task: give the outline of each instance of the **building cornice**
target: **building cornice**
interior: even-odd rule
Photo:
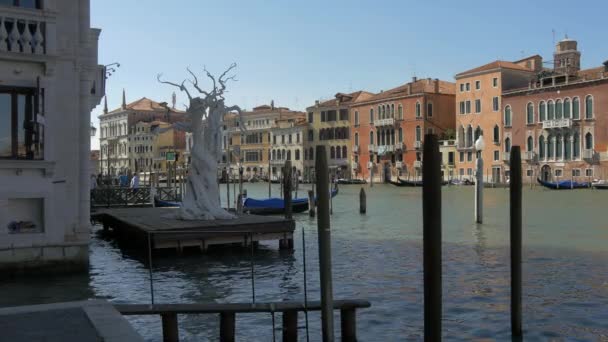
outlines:
[[[605,83],[608,83],[608,78],[601,78],[603,79],[598,79],[581,81],[559,84],[537,88],[529,88],[531,87],[517,89],[503,92],[501,96],[505,97],[536,94],[543,93],[549,91],[562,90],[560,89],[578,88]]]

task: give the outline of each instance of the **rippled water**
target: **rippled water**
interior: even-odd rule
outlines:
[[[608,225],[605,214],[608,192],[586,190],[550,191],[536,188],[524,190],[524,241],[523,290],[524,333],[526,340],[608,340]],[[423,321],[421,189],[409,189],[377,184],[373,188],[365,187],[368,194],[368,215],[358,215],[358,186],[343,186],[335,199],[332,225],[334,298],[367,298],[373,307],[358,311],[358,331],[361,341],[421,340]],[[479,226],[472,224],[473,187],[450,187],[443,190],[444,335],[446,340],[492,339],[510,341],[509,294],[508,207],[508,189],[485,189],[485,223]],[[99,297],[118,303],[148,303],[150,299],[148,271],[139,256],[93,233],[91,245],[91,270],[89,275],[13,281],[0,284],[0,305],[5,306]],[[155,259],[154,283],[156,303],[242,302],[251,300],[250,255],[246,250],[224,250],[204,255],[198,254],[179,257],[170,255]],[[256,295],[257,301],[303,300],[302,229],[306,233],[309,299],[319,299],[316,221],[303,214],[298,217],[294,252],[279,251],[277,243],[262,244],[254,256]],[[217,340],[219,327],[217,315],[180,316],[180,335],[184,341]],[[272,339],[272,319],[271,315],[246,314],[237,316],[237,340],[268,341]],[[138,331],[150,341],[160,340],[160,318],[140,316],[128,318]],[[311,340],[320,340],[320,315],[312,313],[310,317]],[[267,195],[267,184],[247,184],[250,197]],[[304,340],[304,319],[300,314],[300,338]],[[275,325],[280,328],[280,314]]]

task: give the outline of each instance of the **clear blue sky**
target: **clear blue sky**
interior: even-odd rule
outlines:
[[[571,1],[374,1],[308,1],[152,0],[91,0],[91,25],[102,29],[99,45],[99,60],[102,65],[120,61],[121,66],[106,84],[110,110],[120,105],[122,88],[126,89],[128,103],[144,96],[160,101],[170,101],[173,88],[157,83],[156,74],[163,73],[166,79],[179,81],[188,76],[185,68],[189,66],[200,73],[204,64],[213,74],[220,74],[232,61],[238,64],[236,71],[238,81],[229,85],[228,102],[249,109],[274,99],[276,105],[303,110],[317,99],[327,99],[337,92],[364,90],[375,92],[405,83],[414,75],[451,80],[456,73],[497,59],[516,60],[525,55],[540,54],[546,61],[552,58],[553,44],[552,29],[558,41],[566,34],[579,41],[583,68],[597,66],[608,58],[608,28],[605,17],[608,4],[600,1],[578,1],[574,7]],[[94,125],[102,109],[101,104],[92,113]],[[177,92],[179,108],[186,99]]]

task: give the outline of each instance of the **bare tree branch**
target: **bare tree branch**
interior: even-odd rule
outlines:
[[[188,68],[186,68],[189,73],[193,76],[194,80],[195,81],[190,81],[195,88],[196,89],[200,92],[199,93],[206,95],[204,96],[209,96],[209,93],[201,89],[198,84],[198,79],[196,75]]]
[[[216,79],[215,78],[206,68],[204,65],[203,69],[206,73],[208,78],[209,77],[212,80],[213,84],[213,92],[216,93],[217,93]]]
[[[185,80],[181,83],[181,85],[171,82],[167,81],[162,81],[161,78],[162,74],[158,74],[157,76],[157,80],[161,83],[168,84],[176,87],[185,92],[190,100],[192,100],[192,97],[187,88],[184,86]]]
[[[226,83],[230,80],[236,81],[235,75],[230,76],[226,78],[225,78],[228,73],[233,69],[236,68],[237,64],[236,63],[232,63],[220,76],[218,79],[221,86],[221,89],[217,92],[221,95],[223,94],[225,89],[226,89]]]
[[[225,108],[226,112],[226,113],[236,111],[238,114],[239,127],[241,132],[245,132],[244,124],[243,112],[241,108],[237,105],[232,105],[234,106],[227,107]]]

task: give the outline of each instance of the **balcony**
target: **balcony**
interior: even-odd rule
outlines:
[[[359,169],[359,164],[356,162],[352,162],[351,165],[351,169],[354,171],[358,171]]]
[[[510,152],[503,152],[502,155],[502,160],[507,163],[509,163],[510,159]]]
[[[396,151],[403,151],[404,149],[404,144],[401,142],[397,142],[396,144],[395,142],[394,149]]]
[[[414,144],[415,149],[421,149],[422,147],[422,142],[420,141],[415,141]]]
[[[414,162],[414,168],[422,168],[422,161],[417,161],[419,160],[415,161]]]
[[[596,161],[598,156],[598,154],[592,149],[584,149],[582,155],[584,160],[590,163],[592,163]]]
[[[359,153],[359,145],[353,145],[353,149],[352,147],[353,153]]]
[[[284,165],[286,161],[286,159],[273,159],[270,161],[271,165]]]
[[[377,149],[377,153],[380,155],[383,155],[388,153],[392,153],[394,150],[394,146],[392,145],[379,145]]]
[[[393,118],[385,118],[383,119],[379,119],[375,121],[375,126],[390,126],[394,125],[395,121],[395,119]]]
[[[536,152],[532,151],[526,151],[524,155],[525,160],[531,163],[535,162],[536,160]]]
[[[377,150],[375,145],[373,144],[369,144],[368,147],[368,151],[371,153],[375,153]]]
[[[543,121],[543,129],[562,128],[568,128],[572,127],[572,120],[569,118],[565,118],[563,119],[547,120]]]
[[[402,169],[403,167],[403,162],[401,161],[396,161],[395,166],[398,169]]]

